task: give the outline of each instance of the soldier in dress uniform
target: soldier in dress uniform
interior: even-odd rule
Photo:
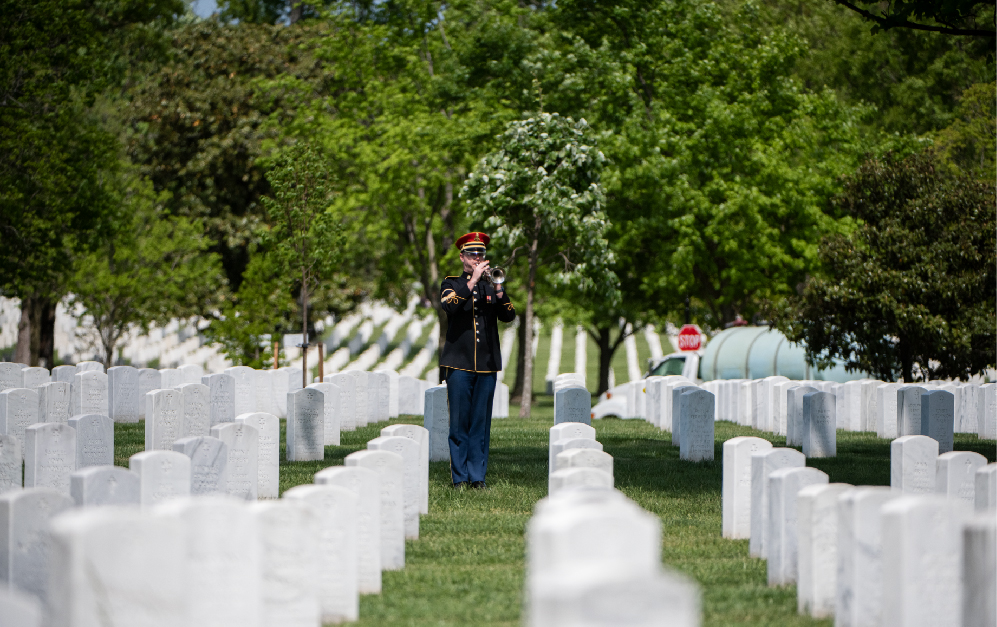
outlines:
[[[491,238],[483,232],[470,232],[458,239],[456,243],[463,266],[462,275],[445,277],[441,287],[442,306],[448,317],[448,329],[440,360],[446,378],[450,420],[449,443],[452,481],[455,488],[485,489],[493,398],[498,372],[503,368],[497,321],[512,322],[516,316],[515,309],[500,285],[496,287],[488,279],[490,269],[485,250]]]

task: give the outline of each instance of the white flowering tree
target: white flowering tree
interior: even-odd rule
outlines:
[[[518,259],[525,259],[527,267],[524,346],[532,345],[533,318],[537,273],[541,268],[554,284],[572,288],[592,297],[615,302],[619,299],[618,279],[610,268],[613,258],[606,236],[609,224],[603,210],[604,194],[598,179],[606,158],[585,135],[590,131],[584,119],[577,121],[554,114],[542,113],[536,117],[510,123],[499,139],[500,148],[484,157],[469,176],[462,191],[471,222],[482,224],[492,237],[493,258],[505,259],[504,264],[510,266]],[[533,364],[532,351],[526,350],[524,362],[524,398],[520,408],[520,417],[530,417]]]

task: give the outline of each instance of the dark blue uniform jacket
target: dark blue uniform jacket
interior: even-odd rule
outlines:
[[[506,291],[501,299],[497,297],[495,287],[483,278],[475,286],[473,293],[467,286],[472,274],[465,272],[458,276],[446,277],[441,286],[442,306],[448,317],[448,329],[439,365],[450,368],[476,372],[496,372],[502,369],[502,362],[497,321],[512,322],[517,315]]]

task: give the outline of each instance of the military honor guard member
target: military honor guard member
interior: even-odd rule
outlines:
[[[441,287],[442,306],[448,317],[448,328],[440,362],[446,376],[450,421],[449,441],[452,481],[455,488],[484,489],[488,458],[493,396],[502,362],[497,321],[512,322],[517,314],[501,284],[492,284],[490,263],[486,258],[486,248],[491,238],[486,233],[472,232],[461,236],[455,244],[463,264],[462,275],[445,277]]]

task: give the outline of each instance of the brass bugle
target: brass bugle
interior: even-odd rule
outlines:
[[[489,268],[486,276],[491,283],[496,286],[500,286],[504,283],[506,278],[504,269],[500,267],[495,267],[493,268]]]

